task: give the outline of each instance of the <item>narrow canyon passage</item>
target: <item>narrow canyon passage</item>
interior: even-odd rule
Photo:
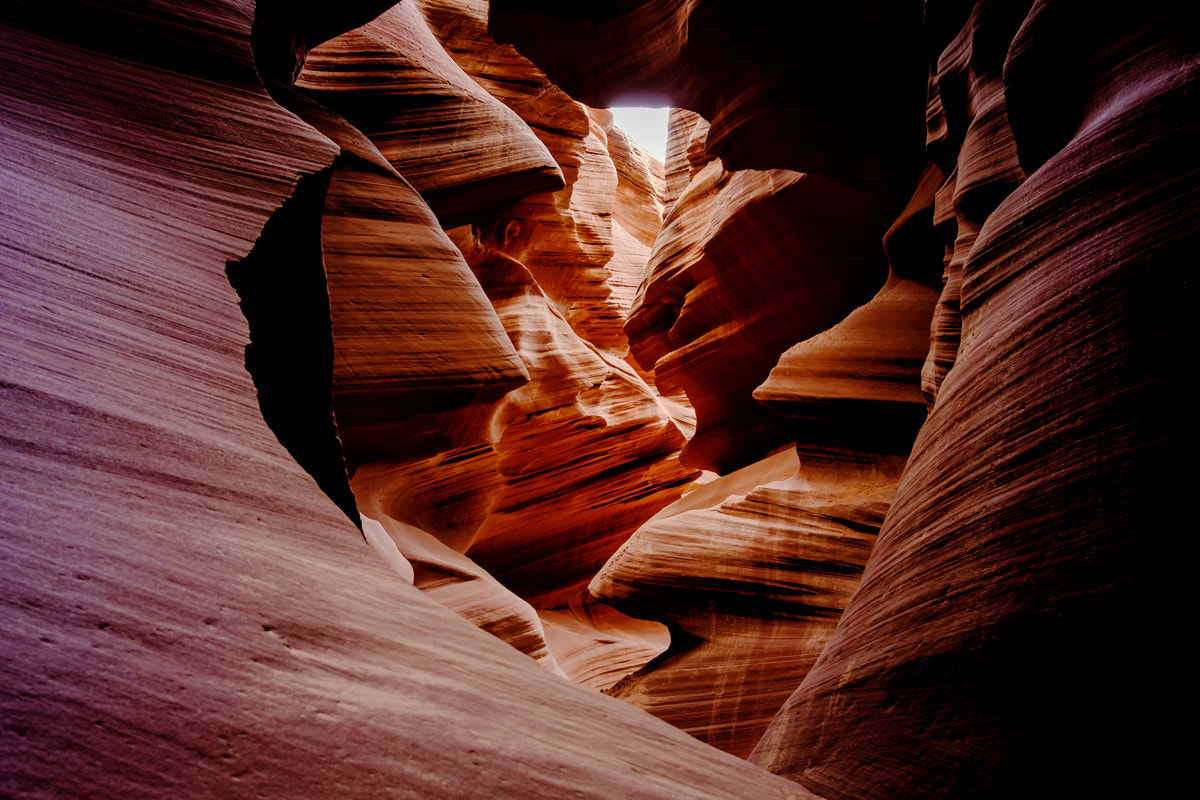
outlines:
[[[275,98],[315,125],[334,116],[357,149],[337,161],[323,186],[324,209],[290,224],[281,210],[246,261],[231,265],[231,274],[273,285],[298,262],[295,241],[315,247],[326,277],[332,378],[296,329],[296,303],[247,304],[253,363],[299,366],[255,373],[265,418],[317,478],[344,469],[367,539],[425,594],[563,676],[641,707],[709,743],[745,758],[820,653],[857,582],[926,408],[919,379],[940,277],[934,261],[891,276],[882,238],[906,201],[893,187],[860,190],[792,170],[730,171],[705,146],[710,124],[691,111],[671,112],[667,165],[645,153],[601,111],[574,101],[514,49],[497,45],[486,30],[486,5],[413,1],[306,51],[294,65],[281,65]],[[332,401],[297,422],[297,376],[310,372]],[[928,214],[911,211],[908,236],[939,255]],[[292,358],[271,358],[259,352],[273,340],[298,349]],[[785,349],[820,336],[826,340],[781,362]],[[932,204],[929,181],[917,204]]]
[[[1150,2],[1117,15],[1069,0],[797,4],[792,21],[725,0],[630,0],[599,5],[523,0],[14,2],[0,10],[0,178],[2,483],[0,615],[8,631],[0,687],[0,795],[7,797],[843,798],[1157,795],[1168,779],[1152,737],[1168,695],[1148,649],[1172,624],[1174,578],[1149,543],[1171,531],[1197,430],[1187,399],[1195,382],[1200,34],[1174,6]],[[604,108],[626,100],[670,103],[666,161],[645,153]]]

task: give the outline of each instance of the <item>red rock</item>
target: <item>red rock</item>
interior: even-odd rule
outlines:
[[[475,532],[468,553],[502,581],[541,608],[565,606],[636,527],[677,496],[694,473],[679,466],[677,453],[684,440],[647,386],[623,362],[587,345],[553,309],[528,271],[518,263],[468,239],[458,239],[483,280],[532,379],[525,387],[509,393],[497,408],[491,422],[502,487],[491,502],[488,516]]]
[[[834,327],[796,345],[784,353],[764,383],[754,390],[755,399],[780,414],[810,415],[817,412],[815,406],[847,401],[877,404],[924,404],[918,378],[929,344],[929,323],[936,296],[934,290],[917,282],[893,277],[874,299],[854,311]]]
[[[773,717],[821,651],[857,582],[904,462],[904,456],[882,456],[838,450],[806,448],[798,460],[791,449],[705,485],[661,512],[634,535],[593,581],[592,590],[601,599],[634,616],[663,621],[672,629],[673,645],[665,656],[618,684],[610,693],[677,725],[698,738],[737,755],[748,755]]]
[[[725,472],[753,461],[790,437],[751,395],[788,347],[831,326],[869,297],[887,273],[880,238],[897,209],[890,193],[852,191],[815,176],[782,171],[726,173],[719,161],[709,161],[697,170],[687,187],[669,209],[650,263],[650,272],[626,325],[633,353],[643,368],[652,369],[661,390],[683,389],[697,413],[697,430],[683,452],[684,464]]]
[[[578,684],[602,690],[606,690],[666,650],[670,642],[670,634],[662,624],[628,617],[605,604],[592,601],[539,612],[547,644],[565,674]]]
[[[24,3],[5,5],[0,59],[9,77],[1,84],[4,284],[0,287],[4,459],[0,459],[5,667],[0,683],[0,795],[69,797],[360,796],[460,797],[466,791],[529,797],[790,797],[800,791],[792,784],[711,749],[627,706],[547,675],[525,657],[454,616],[387,570],[265,425],[243,358],[248,332],[224,267],[247,256],[263,226],[302,178],[328,168],[339,149],[272,101],[260,83],[249,48],[252,11],[249,3],[100,5],[71,2],[50,9]]]
[[[1152,544],[1163,530],[1161,500],[1176,482],[1168,468],[1195,439],[1195,427],[1176,400],[1197,371],[1194,349],[1181,354],[1176,343],[1195,340],[1189,257],[1197,241],[1194,175],[1180,168],[1197,146],[1194,31],[1141,9],[1117,20],[1088,7],[1037,3],[1013,33],[1004,72],[1005,94],[1026,179],[988,215],[962,268],[962,343],[916,447],[858,592],[825,652],[751,757],[827,797],[1000,796],[1022,793],[1103,797],[1166,792],[1164,776],[1146,772],[1158,703],[1168,693],[1139,647],[1113,647],[1113,632],[1150,627],[1155,635]],[[1081,60],[1062,60],[1061,46]]]
[[[1002,74],[1008,44],[1024,16],[1025,4],[1018,3],[1004,9],[993,3],[978,3],[970,11],[969,17],[959,30],[954,30],[952,13],[933,14],[929,22],[931,29],[945,34],[934,46],[945,48],[936,58],[937,72],[931,75],[927,111],[927,150],[948,177],[935,199],[935,222],[948,233],[942,293],[935,312],[931,346],[922,377],[922,387],[931,405],[945,376],[956,359],[961,336],[962,268],[986,219],[998,205],[1026,176],[1017,159],[1017,148],[1009,127]]]
[[[412,0],[372,22],[389,2],[55,3],[15,0],[0,9],[0,253],[0,407],[5,668],[0,683],[0,794],[7,796],[510,796],[851,798],[1169,795],[1159,710],[1180,705],[1154,650],[1178,641],[1184,558],[1170,550],[1197,436],[1189,399],[1196,381],[1197,37],[1186,11],[1152,1],[1119,9],[1069,2],[869,3],[803,7],[787,20],[723,0],[639,0],[593,8],[534,0]],[[663,179],[594,108],[629,92],[679,105]],[[649,376],[698,405],[689,463],[736,472],[700,485],[658,514],[692,476],[676,457],[688,411],[647,386]],[[625,705],[550,675],[534,662],[606,689],[754,762],[737,761]],[[664,658],[662,628],[613,611],[582,592],[591,586],[630,613],[661,619],[677,634]],[[757,458],[795,441],[800,469]],[[648,253],[654,266],[631,315],[626,305]],[[898,483],[907,436],[930,410]],[[627,367],[626,326],[642,371]]]
[[[647,253],[661,220],[661,189],[647,173],[646,156],[623,142],[608,143],[608,112],[589,110],[549,81],[539,69],[509,46],[494,43],[487,32],[487,4],[479,0],[463,3],[422,0],[420,7],[449,54],[486,91],[513,110],[551,152],[568,184],[554,192],[530,183],[521,202],[490,219],[473,219],[491,246],[517,259],[531,271],[543,292],[583,339],[623,357],[628,349],[621,329],[631,294],[641,280]],[[637,231],[631,240],[626,224]]]
[[[414,426],[409,418],[414,414],[496,399],[529,378],[484,292],[461,255],[416,193],[403,181],[355,160],[344,160],[334,167],[321,222],[321,239],[328,282],[334,349],[333,370],[334,408],[340,436],[354,466],[382,455],[414,449]]]
[[[1196,429],[1174,400],[1196,373],[1193,351],[1177,362],[1166,342],[1195,340],[1185,254],[1194,248],[1194,101],[1195,28],[1159,3],[1113,13],[1072,2],[936,4],[926,8],[924,40],[932,45],[928,153],[949,178],[934,207],[935,238],[949,230],[944,287],[924,385],[933,406],[861,587],[825,653],[757,749],[755,759],[831,797],[1004,796],[1024,792],[1109,796],[1138,793],[1151,755],[1139,733],[1155,727],[1134,687],[1156,683],[1134,655],[1105,653],[1106,631],[1136,628],[1150,617],[1150,542],[1168,483],[1165,453],[1182,460]],[[713,44],[702,39],[705,21],[721,19],[725,4],[648,3],[594,16],[532,0],[510,0],[494,8],[493,28],[525,49],[553,78],[584,99],[632,89],[662,92],[713,118],[723,133],[709,138],[718,153],[735,159],[750,148],[770,159],[761,166],[803,168],[849,183],[854,175],[810,141],[846,134],[836,113],[790,136],[761,121],[791,115],[794,95],[773,93],[782,109],[765,100],[771,80],[749,78],[739,59],[749,29],[767,28],[754,14],[730,23]],[[839,74],[827,74],[794,91],[863,98]],[[601,45],[582,58],[572,52],[585,25]],[[691,71],[689,60],[708,57],[727,73]],[[794,57],[799,61],[837,46],[833,37]],[[719,99],[710,113],[694,100],[708,91]],[[793,160],[778,153],[780,140],[795,144]],[[759,61],[768,68],[786,57],[767,55]],[[1151,297],[1168,302],[1170,311],[1156,311]]]
[[[513,203],[534,191],[561,189],[562,176],[551,156],[518,117],[462,71],[429,30],[417,4],[402,2],[367,24],[308,51],[295,85],[325,106],[341,114],[370,139],[388,161],[412,183],[446,226],[460,225]]]
[[[462,8],[426,3],[418,10],[394,11],[309,53],[297,85],[365,129],[365,149],[375,148],[438,209],[443,223],[477,221],[478,227],[455,229],[451,246],[405,183],[358,166],[330,192],[323,223],[334,336],[334,407],[359,510],[386,529],[418,588],[556,671],[537,613],[545,613],[570,628],[571,668],[594,683],[610,683],[662,651],[665,631],[596,607],[584,591],[587,581],[640,523],[674,498],[693,473],[677,464],[683,439],[648,387],[620,359],[628,350],[620,327],[660,221],[660,187],[645,156],[615,131],[611,156],[607,142],[612,123],[606,112],[590,113],[550,84],[533,66],[508,49],[505,82],[497,82],[480,6]],[[504,150],[520,150],[534,161],[546,151],[531,130],[489,93],[532,121],[559,157],[569,184],[560,193],[530,177],[524,160],[504,158]],[[496,403],[515,383],[502,354],[511,340],[520,355],[515,369],[530,382]],[[549,199],[552,213],[529,220],[540,199],[512,207],[513,189]],[[606,641],[623,624],[633,632],[625,645]],[[499,330],[507,332],[496,358],[485,357]],[[448,107],[473,122],[444,126]],[[604,631],[585,632],[590,620],[601,620]],[[580,653],[581,641],[591,641],[594,653]]]

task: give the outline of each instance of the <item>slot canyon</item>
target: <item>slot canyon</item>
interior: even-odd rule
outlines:
[[[726,0],[179,0],[7,0],[0,8],[0,622],[0,798],[402,798],[876,800],[891,798],[1125,798],[1181,795],[1184,735],[1168,729],[1192,692],[1176,683],[1189,546],[1186,500],[1196,479],[1197,269],[1200,264],[1200,28],[1187,4],[1149,0],[1122,5],[1063,0],[855,0],[767,5]],[[653,157],[613,122],[620,104],[670,107],[666,161]]]

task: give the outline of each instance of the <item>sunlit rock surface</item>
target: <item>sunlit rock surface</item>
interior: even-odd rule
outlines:
[[[3,668],[0,672],[0,795],[18,797],[966,797],[1152,797],[1177,795],[1161,711],[1183,705],[1165,658],[1180,636],[1190,465],[1195,448],[1198,83],[1199,37],[1186,5],[1151,1],[1116,8],[1067,0],[799,4],[789,16],[724,0],[633,0],[604,4],[503,0],[117,2],[11,0],[0,9],[0,379]],[[618,98],[674,104],[668,164],[644,158],[599,108]]]
[[[485,232],[490,244],[526,265],[547,297],[578,334],[596,346],[623,357],[628,347],[621,330],[632,294],[641,280],[646,258],[661,221],[661,165],[631,146],[619,131],[610,137],[611,117],[606,111],[587,108],[550,82],[540,70],[509,46],[495,43],[487,32],[488,4],[482,0],[449,3],[438,0],[418,0],[430,27],[455,62],[493,97],[513,111],[549,151],[565,178],[565,188],[529,185],[518,204],[491,219],[478,216],[470,220]]]
[[[798,787],[708,747],[628,706],[550,675],[523,655],[454,615],[406,583],[402,561],[377,559],[347,517],[319,490],[269,430],[244,361],[248,330],[225,264],[244,261],[270,218],[306,178],[349,182],[338,146],[275,103],[260,83],[250,47],[251,3],[100,5],[70,2],[47,7],[18,2],[3,6],[0,57],[8,77],[0,87],[3,270],[0,352],[5,440],[2,467],[4,669],[0,681],[0,794],[15,797],[460,797],[471,792],[500,797],[806,797]],[[319,219],[301,236],[283,238],[310,259],[291,259],[299,283],[322,248]],[[329,390],[313,407],[311,437],[330,431]],[[330,380],[334,355],[320,348],[301,364]],[[517,349],[488,334],[505,371],[515,370]],[[402,217],[419,241],[434,241],[436,229],[412,214]],[[364,143],[328,116],[327,130],[356,148]],[[330,341],[329,307],[308,325]],[[313,447],[313,464],[327,466],[328,451]],[[318,30],[339,23],[309,18]]]
[[[721,2],[634,2],[590,15],[538,0],[506,0],[493,5],[493,30],[517,43],[561,85],[583,98],[656,90],[714,120],[708,150],[739,167],[746,152],[763,153],[766,167],[807,170],[848,186],[865,183],[819,142],[853,143],[863,168],[883,137],[896,137],[896,180],[919,181],[909,125],[913,57],[926,69],[927,155],[945,179],[920,227],[923,253],[940,240],[943,271],[921,388],[931,408],[859,586],[827,647],[750,757],[830,798],[1066,796],[1124,796],[1165,791],[1147,736],[1169,694],[1140,645],[1114,646],[1115,631],[1139,630],[1153,642],[1172,625],[1156,611],[1154,555],[1179,476],[1168,464],[1187,463],[1197,428],[1184,403],[1197,372],[1194,296],[1197,217],[1196,27],[1165,2],[1113,8],[1065,1],[888,4],[893,30],[875,28],[879,3],[849,3],[830,13],[804,8],[813,21],[845,13],[873,22],[841,28],[871,47],[845,47],[834,30],[805,25],[804,47],[765,48],[764,71],[782,60],[784,68],[741,92],[730,86],[750,74],[735,57],[754,32],[761,47],[786,26]],[[799,344],[759,396],[802,421],[809,395],[832,394],[817,378],[845,375],[839,354],[863,349],[874,321],[890,315],[898,282],[823,339]],[[852,118],[811,97],[829,95],[882,112],[859,88],[893,86],[894,124],[845,127]],[[806,70],[802,102],[751,103],[752,92],[821,57],[823,68]],[[873,350],[863,375],[881,389],[887,363]],[[914,281],[929,301],[928,267],[909,275],[894,261],[896,276]],[[911,364],[913,329],[905,326],[903,340],[889,344]],[[690,69],[707,56],[722,63],[723,75]],[[706,40],[711,20],[724,22],[722,43]],[[681,170],[668,164],[668,197],[674,196]],[[605,42],[579,56],[581,38]],[[858,73],[879,55],[888,67]],[[912,382],[906,378],[906,405],[916,405]],[[781,404],[774,396],[783,387],[796,394]]]
[[[727,172],[719,159],[689,160],[691,176],[668,210],[651,258],[648,274],[626,326],[634,355],[644,369],[652,369],[661,390],[682,389],[697,412],[697,429],[684,451],[684,463],[722,473],[751,463],[790,438],[770,412],[752,398],[753,392],[787,348],[835,324],[881,286],[888,270],[881,238],[900,206],[891,192],[850,190],[819,177],[781,170]],[[674,157],[695,151],[708,126],[676,115],[670,145]],[[684,184],[681,174],[671,174],[674,187]]]
[[[797,445],[695,489],[643,526],[592,582],[592,591],[606,602],[637,617],[665,622],[674,634],[669,652],[614,687],[610,692],[729,752],[747,757],[780,708],[816,661],[856,586],[895,491],[912,439],[927,413],[919,379],[938,291],[894,271],[877,296],[835,325],[790,348],[753,395],[773,416],[773,424]],[[890,255],[903,266],[919,234],[901,229],[915,226],[932,239],[930,225],[918,222],[929,193],[919,191],[891,237]]]
[[[330,109],[340,113],[371,139],[393,166],[410,181],[446,226],[461,224],[508,205],[539,189],[554,190],[562,187],[562,177],[550,154],[530,135],[522,119],[490,95],[457,65],[431,32],[416,3],[400,3],[367,24],[308,51],[295,85]]]
[[[674,645],[665,657],[619,683],[610,693],[647,710],[723,750],[747,756],[768,724],[820,653],[857,582],[895,488],[905,458],[820,448],[808,448],[798,456],[792,448],[710,483],[661,512],[637,532],[591,584],[596,595],[633,616],[664,621],[672,631]]]
[[[929,173],[885,235],[884,209],[898,210],[891,195],[850,191],[805,174],[744,171],[730,175],[698,146],[707,125],[689,112],[674,112],[669,191],[689,180],[670,208],[655,252],[674,255],[650,270],[640,303],[628,326],[635,354],[653,366],[661,389],[677,378],[696,406],[698,427],[683,454],[719,454],[718,468],[737,465],[774,441],[797,444],[696,489],[639,529],[590,585],[594,595],[636,617],[664,622],[672,631],[672,648],[609,691],[731,753],[747,756],[824,647],[857,583],[900,477],[912,439],[927,411],[919,383],[937,294],[935,269],[915,263],[930,253],[940,262],[931,213],[937,170]],[[676,313],[652,328],[638,328],[643,319],[665,316],[646,299],[664,296],[688,280],[680,262],[701,276]],[[704,313],[729,322],[697,338],[705,343],[709,369],[688,344],[653,361],[654,351],[685,338]],[[883,278],[885,251],[896,266],[874,299],[851,311],[856,292]],[[768,227],[791,246],[792,251],[758,246]],[[853,223],[838,227],[825,212],[854,207]],[[756,233],[733,235],[740,249],[720,241],[737,224]],[[873,235],[851,230],[864,222],[874,226]],[[859,271],[839,269],[858,258]]]
[[[336,170],[325,211],[324,238],[334,338],[334,410],[360,510],[389,533],[414,570],[415,586],[559,672],[535,612],[546,612],[579,637],[590,620],[603,620],[585,659],[576,640],[562,636],[581,680],[601,688],[642,665],[665,647],[665,630],[632,619],[614,642],[621,614],[593,607],[586,583],[639,524],[675,498],[695,473],[677,462],[685,438],[644,380],[623,360],[628,350],[621,327],[661,220],[661,168],[613,128],[608,112],[588,110],[551,85],[533,66],[506,47],[503,81],[485,56],[497,50],[483,26],[484,3],[460,8],[430,3],[404,5],[309,52],[295,84],[298,90],[355,123],[411,188],[363,167],[346,179]],[[497,372],[501,359],[474,360],[499,334],[517,353],[516,376]],[[450,230],[449,240],[425,211],[396,206],[415,189]],[[431,239],[389,234],[388,224],[415,225]],[[417,386],[421,405],[414,406],[392,372]]]

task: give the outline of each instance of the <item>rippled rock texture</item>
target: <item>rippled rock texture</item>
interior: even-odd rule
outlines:
[[[878,297],[824,335],[795,346],[754,394],[800,421],[842,394],[849,369],[842,356],[871,351],[867,364],[856,361],[873,397],[915,402],[911,371],[897,387],[873,360],[885,340],[869,330],[909,302],[940,288],[919,387],[930,408],[859,586],[828,645],[755,748],[750,758],[826,797],[1122,796],[1160,790],[1147,738],[1166,693],[1141,647],[1114,644],[1115,631],[1139,630],[1152,642],[1160,634],[1153,547],[1166,523],[1164,503],[1196,438],[1196,426],[1182,401],[1196,376],[1194,293],[1197,237],[1197,28],[1183,14],[1157,2],[1110,10],[1068,1],[947,3],[843,4],[836,13],[805,6],[803,44],[770,47],[793,29],[725,2],[633,2],[586,17],[537,0],[496,2],[492,25],[584,101],[629,91],[660,91],[714,121],[707,149],[736,168],[750,151],[764,156],[752,166],[804,170],[852,187],[915,185],[914,199],[888,235],[893,276]],[[918,181],[911,112],[915,81],[924,84],[929,167]],[[797,83],[778,108],[750,101],[751,88],[776,82]],[[888,348],[909,365],[918,352],[908,323]],[[582,26],[606,45],[587,57],[568,52]],[[894,149],[890,169],[866,169],[886,138]],[[892,103],[888,124],[854,124],[864,108],[881,111]],[[939,287],[912,255],[941,260]],[[929,175],[943,179],[930,201],[916,202]],[[838,158],[835,143],[858,153],[853,169]],[[720,52],[723,70],[704,72],[704,62]],[[824,28],[839,13],[858,23]],[[878,58],[888,65],[869,76],[864,68]],[[889,13],[895,35],[881,30]]]
[[[659,513],[630,539],[592,582],[592,591],[602,599],[633,616],[664,621],[672,632],[672,648],[660,659],[616,685],[610,692],[731,753],[747,756],[781,706],[814,663],[857,584],[896,485],[905,458],[809,446],[798,453],[793,447],[710,483]]]
[[[682,389],[696,410],[697,428],[683,452],[684,463],[722,473],[748,465],[792,437],[752,395],[787,348],[830,327],[871,296],[888,273],[881,237],[901,206],[893,192],[852,190],[817,176],[781,170],[728,172],[719,158],[690,164],[689,175],[671,175],[679,193],[669,208],[650,260],[649,271],[625,328],[640,366],[652,371],[663,392]],[[701,149],[710,127],[701,120],[675,114],[671,145],[676,156]]]
[[[673,498],[689,475],[672,457],[683,441],[642,380],[625,364],[610,322],[601,345],[572,328],[570,282],[544,290],[490,232],[506,225],[496,215],[503,194],[542,193],[535,209],[552,221],[595,217],[593,284],[621,245],[604,231],[604,213],[579,211],[560,195],[598,162],[580,195],[611,204],[638,165],[607,162],[607,117],[578,109],[561,148],[545,147],[521,117],[456,73],[427,114],[457,103],[462,136],[521,130],[520,151],[479,197],[436,170],[409,178],[386,146],[405,121],[389,114],[368,131],[351,102],[334,101],[308,84],[306,54],[317,62],[344,49],[339,37],[376,17],[389,3],[9,3],[0,11],[4,631],[0,794],[13,797],[804,797],[799,788],[555,674],[451,612],[447,605],[532,651],[546,650],[537,611],[460,550],[490,518],[489,541],[513,538],[533,554],[531,519],[542,513],[558,521],[563,555],[526,594],[552,594],[563,665],[602,682],[644,642],[599,665],[590,654],[599,629],[606,641],[642,636],[660,649],[660,629],[562,599],[596,570],[620,525],[632,527]],[[432,83],[452,62],[410,7],[372,23],[377,78],[411,69]],[[569,448],[572,460],[532,456],[504,444],[548,436]],[[605,462],[606,436],[628,433],[640,455]],[[594,492],[581,509],[546,496],[553,482]],[[468,502],[454,502],[455,467],[479,480]],[[396,514],[393,538],[358,512]],[[645,251],[636,214],[622,225]],[[516,163],[533,185],[505,183]],[[448,467],[436,480],[419,480],[429,464]],[[441,225],[480,217],[450,237]]]
[[[684,437],[643,378],[629,366],[622,324],[661,219],[661,168],[614,130],[608,112],[589,110],[552,85],[533,65],[487,38],[484,4],[410,3],[397,5],[369,23],[308,51],[294,85],[299,94],[349,121],[408,184],[397,189],[364,164],[335,170],[321,225],[333,324],[333,408],[360,512],[381,524],[414,570],[415,583],[440,601],[559,672],[552,641],[565,640],[579,676],[601,689],[656,655],[665,645],[665,630],[629,620],[629,632],[614,636],[621,615],[593,608],[586,583],[639,524],[675,498],[695,473],[678,463]],[[508,380],[486,349],[499,343],[515,349],[517,381]],[[606,629],[593,635],[590,659],[579,658],[577,641],[591,619]],[[437,243],[418,245],[396,227],[419,222]],[[546,637],[538,612],[571,629],[571,637]],[[420,207],[412,211],[391,199],[414,189]],[[503,72],[491,63],[503,51]]]
[[[11,2],[0,9],[0,329],[2,615],[6,633],[0,693],[0,795],[19,797],[655,797],[670,798],[1121,797],[1166,795],[1161,710],[1180,706],[1159,654],[1178,641],[1182,556],[1175,549],[1197,436],[1190,400],[1197,373],[1194,285],[1200,211],[1200,36],[1186,11],[1154,0],[1116,9],[1068,0],[798,3],[787,16],[726,0],[508,1]],[[675,105],[666,167],[641,154],[601,108],[631,96]]]

